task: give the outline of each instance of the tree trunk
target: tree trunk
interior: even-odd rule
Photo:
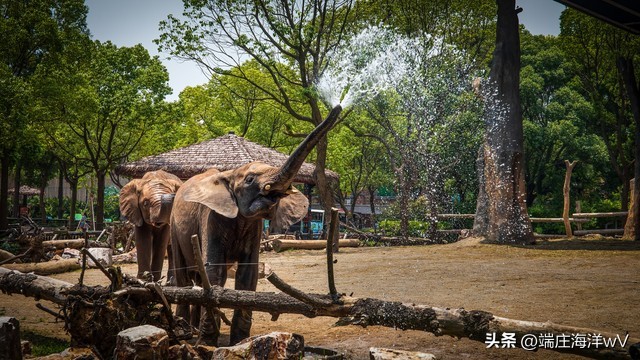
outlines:
[[[571,225],[569,218],[570,208],[570,181],[573,169],[577,163],[576,161],[570,162],[567,160],[565,160],[566,170],[565,178],[563,188],[563,196],[564,200],[563,209],[563,222],[565,227],[565,231],[568,238],[572,238],[573,236]]]
[[[517,14],[520,10],[515,8],[515,0],[496,0],[498,7],[496,46],[493,56],[485,100],[485,115],[486,129],[484,148],[484,186],[488,201],[483,204],[487,209],[479,209],[478,213],[486,212],[488,221],[485,236],[487,240],[502,243],[534,243],[533,233],[527,211],[524,172],[523,129],[519,90],[520,52],[519,27]],[[495,97],[491,96],[492,93],[497,93]]]
[[[73,182],[69,182],[71,189],[71,196],[70,211],[68,223],[68,229],[70,230],[74,229],[75,215],[76,211],[77,199],[77,194],[78,182],[77,180]]]
[[[44,196],[47,184],[47,179],[44,174],[42,175],[41,175],[39,191],[39,200],[40,216],[41,226],[45,226],[47,220],[46,215],[47,217],[46,211],[45,200]]]
[[[316,149],[317,157],[316,157],[315,179],[321,204],[325,212],[325,220],[327,227],[330,220],[328,214],[330,214],[331,209],[334,205],[333,192],[332,194],[331,187],[325,173],[328,142],[327,136],[323,136],[317,144]]]
[[[102,230],[104,226],[104,202],[105,182],[106,174],[103,172],[97,172],[97,192],[95,208],[95,230]]]
[[[487,232],[489,219],[488,214],[488,199],[485,187],[485,183],[486,181],[484,173],[484,146],[482,145],[478,150],[476,161],[476,169],[479,186],[476,208],[476,212],[473,225],[473,232],[475,236],[485,236]]]
[[[637,232],[635,226],[638,222],[636,220],[638,214],[634,213],[633,209],[637,208],[636,206],[637,200],[634,194],[637,194],[637,190],[635,190],[635,185],[636,179],[632,179],[631,182],[631,186],[630,186],[632,190],[630,196],[630,209],[627,214],[627,218],[625,223],[623,237],[621,237],[625,240],[639,240],[636,236]]]
[[[620,339],[615,347],[604,346],[574,347],[554,347],[550,350],[572,353],[593,358],[606,359],[630,359],[629,349],[639,343],[640,339],[637,339],[592,329],[571,327],[547,322],[536,322],[517,320],[500,317],[486,311],[431,307],[420,305],[366,298],[355,298],[344,296],[334,303],[329,295],[302,294],[313,301],[313,305],[300,301],[292,296],[298,292],[294,289],[286,294],[235,290],[215,286],[208,291],[202,288],[162,287],[161,291],[169,302],[204,306],[213,303],[219,307],[271,313],[274,318],[283,313],[301,314],[308,317],[327,316],[341,318],[338,325],[382,326],[405,330],[416,330],[430,332],[439,336],[444,335],[467,338],[486,343],[491,334],[499,338],[503,333],[513,333],[517,341],[512,342],[515,348],[522,345],[521,339],[532,334],[544,334],[554,339],[572,334],[598,334],[607,339]],[[17,293],[50,301],[62,305],[68,301],[65,294],[72,288],[73,284],[32,274],[16,273],[0,267],[0,289],[8,294]],[[117,300],[124,298],[135,298],[137,302],[148,304],[157,301],[157,295],[142,287],[122,289],[113,293],[115,300],[108,303],[114,306],[130,307],[129,303]],[[102,311],[104,305],[94,302],[90,309],[91,314],[99,313],[108,315]],[[86,319],[72,314],[66,315],[73,318],[86,324]],[[266,278],[277,286],[275,280],[271,279],[273,273]],[[126,313],[116,308],[118,314]],[[105,339],[110,334],[103,334]]]
[[[62,168],[59,169],[58,188],[58,201],[57,212],[56,216],[58,220],[63,218],[64,206],[64,178]]]
[[[9,167],[10,159],[9,154],[7,149],[4,149],[2,154],[0,174],[0,230],[4,230],[8,229],[8,194],[9,172]]]
[[[371,226],[374,230],[374,233],[378,232],[377,231],[376,222],[375,201],[375,188],[372,187],[374,186],[368,186],[369,197],[371,214]]]
[[[8,269],[19,271],[25,273],[34,273],[38,275],[45,275],[61,273],[77,270],[81,268],[77,258],[76,259],[70,258],[72,259],[64,259],[56,261],[49,261],[37,263],[6,264],[2,266]]]
[[[634,169],[634,187],[631,191],[632,196],[634,197],[631,201],[632,206],[629,210],[629,218],[633,218],[633,229],[636,242],[640,240],[640,151],[640,91],[638,82],[636,81],[633,61],[630,57],[629,59],[619,58],[617,62],[618,69],[622,74],[627,94],[630,100],[633,115],[635,122],[634,143],[634,156],[635,160]]]
[[[21,176],[21,167],[22,167],[20,163],[16,164],[14,180],[13,206],[12,207],[12,216],[18,218],[20,215],[20,198]]]

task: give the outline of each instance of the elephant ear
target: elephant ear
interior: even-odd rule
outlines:
[[[138,187],[141,183],[141,179],[133,179],[120,190],[119,203],[121,213],[132,223],[136,226],[142,226],[143,222],[143,218],[139,206],[138,191]]]
[[[288,229],[293,224],[299,221],[307,215],[309,202],[307,197],[295,188],[292,188],[287,195],[280,199],[275,210],[275,214],[272,216],[271,225],[274,229]]]
[[[217,213],[228,218],[236,218],[238,213],[238,208],[234,197],[229,187],[229,182],[226,171],[208,176],[201,179],[187,187],[183,185],[183,199],[188,202],[195,202],[206,206]]]

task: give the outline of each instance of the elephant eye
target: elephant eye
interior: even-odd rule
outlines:
[[[150,202],[148,201],[150,200],[146,199],[143,201],[143,206],[145,207],[149,207]]]
[[[255,176],[253,175],[248,175],[245,179],[245,184],[249,185],[253,183],[255,179]]]

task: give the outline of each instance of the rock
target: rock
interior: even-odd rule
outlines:
[[[377,348],[373,347],[369,349],[369,351],[371,360],[432,360],[436,360],[436,358],[433,354],[429,354],[420,352],[416,352],[400,350],[381,348]]]
[[[39,360],[74,360],[78,359],[87,360],[98,359],[94,354],[91,349],[87,348],[83,348],[77,347],[79,348],[66,348],[63,352],[55,354],[51,354],[46,356],[36,358]]]
[[[208,357],[204,357],[192,346],[188,344],[182,344],[178,345],[174,345],[168,348],[168,355],[167,359],[170,360],[184,360],[182,359],[197,360],[208,359]]]
[[[23,355],[31,355],[32,351],[32,345],[30,341],[24,340],[22,341],[21,342],[21,351]]]
[[[115,358],[122,360],[131,360],[164,359],[168,358],[169,339],[166,331],[157,327],[149,325],[143,325],[124,330],[118,333],[116,343]]]
[[[88,250],[100,263],[104,267],[108,267],[113,264],[112,257],[112,249],[108,248],[89,248]],[[97,267],[92,260],[88,256],[88,265],[91,267]]]
[[[61,258],[65,259],[74,258],[80,258],[81,255],[80,250],[71,248],[65,248],[62,253]]]
[[[4,349],[0,353],[0,360],[22,360],[22,349],[21,345],[19,321],[13,317],[0,317],[0,349]]]
[[[240,359],[299,359],[303,357],[304,353],[304,338],[300,335],[282,332],[273,332],[268,334],[251,337],[246,339],[234,346],[219,348],[214,351],[211,360]]]

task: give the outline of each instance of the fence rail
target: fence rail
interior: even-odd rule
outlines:
[[[628,214],[627,210],[619,212],[577,213],[572,213],[573,218],[569,218],[569,222],[579,224],[586,223],[595,218],[605,218],[609,217],[614,218],[626,217]],[[613,235],[621,235],[624,233],[624,229],[597,229],[585,230],[579,229],[572,232],[578,236],[590,234]],[[438,214],[437,216],[439,220],[454,219],[473,219],[476,214]],[[564,219],[560,217],[556,218],[546,218],[530,217],[530,221],[533,223],[563,223]],[[563,237],[566,235],[554,234],[535,234],[536,237],[548,238]],[[470,229],[447,229],[445,230],[438,230],[439,233],[459,233],[465,230],[472,230]]]

